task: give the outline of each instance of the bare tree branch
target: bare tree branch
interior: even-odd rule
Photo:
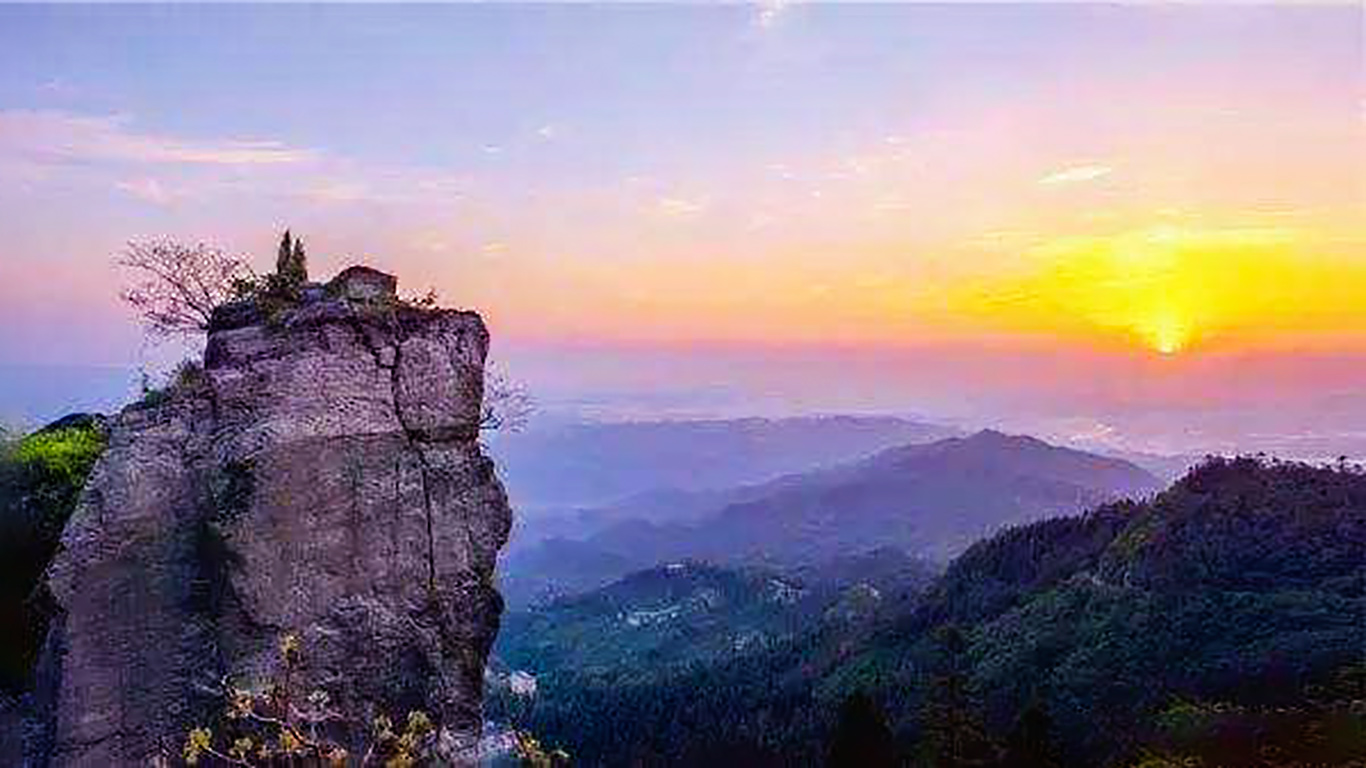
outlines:
[[[135,282],[120,292],[121,298],[135,309],[150,334],[161,336],[198,334],[206,331],[214,308],[232,298],[238,281],[254,279],[254,275],[244,259],[203,243],[188,245],[166,238],[131,241],[115,262],[135,274]]]
[[[534,409],[534,400],[523,386],[512,381],[503,373],[491,366],[486,374],[480,424],[481,431],[496,431],[517,432],[524,429]]]

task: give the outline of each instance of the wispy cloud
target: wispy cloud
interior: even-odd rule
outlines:
[[[327,206],[361,203],[445,205],[460,200],[471,181],[439,168],[396,166],[363,162],[319,149],[299,147],[273,140],[185,137],[157,131],[139,130],[130,115],[94,115],[48,110],[0,110],[0,173],[35,184],[61,179],[85,183],[102,190],[112,188],[143,201],[164,206],[193,199],[197,201],[235,197],[286,197]]]
[[[189,139],[136,131],[126,115],[90,116],[57,111],[25,110],[2,110],[0,114],[0,153],[42,163],[76,163],[109,162],[115,163],[244,166],[298,163],[316,159],[317,152],[272,141],[229,139]]]
[[[690,220],[702,214],[708,206],[708,201],[704,199],[688,199],[676,197],[662,197],[655,202],[655,210],[658,214],[666,218],[678,220]]]
[[[121,181],[115,184],[116,188],[143,201],[157,205],[168,205],[176,201],[182,195],[177,191],[172,190],[155,178],[140,178]]]
[[[304,198],[321,203],[350,203],[383,199],[381,195],[364,182],[353,179],[322,179],[302,190],[301,194]]]
[[[776,25],[786,9],[791,4],[790,0],[762,0],[757,5],[754,24],[762,29],[767,29]]]
[[[57,77],[53,77],[38,83],[37,90],[42,93],[52,96],[66,97],[74,95],[79,91],[73,84],[63,78]]]
[[[1081,183],[1093,181],[1110,175],[1114,170],[1110,166],[1099,164],[1087,164],[1063,168],[1048,174],[1040,178],[1037,183],[1044,186],[1055,186]]]

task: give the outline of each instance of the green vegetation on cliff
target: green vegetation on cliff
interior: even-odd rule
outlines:
[[[102,417],[74,414],[26,436],[5,439],[0,446],[0,624],[8,628],[0,637],[0,687],[11,692],[26,688],[47,625],[44,595],[38,589],[41,576],[57,547],[62,532],[90,472],[105,447],[106,436]]]

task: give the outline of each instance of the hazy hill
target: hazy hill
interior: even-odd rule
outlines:
[[[543,676],[565,674],[638,681],[656,677],[684,664],[723,659],[761,650],[778,642],[789,641],[821,623],[859,621],[873,617],[889,597],[917,593],[931,582],[935,573],[923,562],[912,560],[896,550],[886,549],[850,556],[789,575],[760,568],[727,568],[694,561],[681,561],[638,571],[599,589],[506,614],[495,648],[501,664]]]
[[[582,542],[616,525],[646,523],[662,525],[695,523],[732,504],[759,498],[771,492],[774,481],[721,489],[686,490],[675,488],[655,489],[634,494],[603,505],[565,508],[557,506],[546,508],[530,507],[521,517],[516,532],[505,553],[510,557],[545,540],[557,538]]]
[[[694,535],[683,543],[695,556],[795,564],[811,563],[880,546],[893,546],[915,554],[946,560],[978,539],[1006,526],[1082,510],[1121,497],[1136,497],[1157,491],[1161,484],[1152,475],[1127,462],[1054,446],[1033,438],[983,431],[972,436],[891,449],[858,464],[814,473],[761,499],[731,506],[716,517],[696,525]]]
[[[1151,473],[1165,484],[1169,484],[1181,478],[1201,462],[1202,456],[1190,454],[1166,454],[1140,451],[1121,450],[1110,447],[1094,447],[1082,444],[1074,447],[1127,461]]]
[[[511,612],[505,617],[495,651],[507,665],[541,674],[568,669],[581,673],[639,676],[646,669],[726,656],[748,646],[759,647],[774,636],[789,636],[805,628],[809,593],[801,582],[757,569],[741,570],[727,569],[696,562],[678,562],[634,573],[606,587],[524,612]]]
[[[552,537],[536,545],[513,552],[503,558],[497,575],[499,591],[509,609],[518,609],[531,604],[546,603],[558,597],[586,592],[610,583],[628,573],[648,567],[650,563],[641,559],[606,550],[589,543],[562,537]]]
[[[542,506],[605,505],[630,495],[670,488],[686,490],[719,489],[764,481],[773,477],[858,458],[892,446],[934,440],[954,434],[953,429],[892,417],[831,416],[777,419],[690,420],[579,424],[495,437],[490,445],[514,501],[521,505]]]
[[[1356,472],[1244,460],[1210,460],[1150,502],[1109,504],[1086,514],[1017,526],[975,545],[957,559],[924,598],[871,633],[816,632],[760,655],[736,658],[647,685],[604,687],[585,676],[544,697],[537,726],[588,762],[618,763],[646,754],[683,761],[724,748],[746,756],[746,764],[806,764],[822,755],[834,712],[850,690],[874,694],[906,750],[925,740],[925,698],[952,669],[963,685],[962,716],[979,719],[990,749],[1002,749],[1025,711],[1045,712],[1044,735],[1061,748],[1065,765],[1135,765],[1145,752],[1177,755],[1167,764],[1244,765],[1353,765],[1366,758],[1366,717],[1355,704],[1363,689],[1362,648],[1366,648],[1366,477]],[[950,624],[961,629],[962,649],[946,650],[941,633]],[[573,724],[559,706],[573,700]]]
[[[815,566],[831,559],[889,546],[918,557],[946,560],[977,539],[1005,526],[1078,511],[1115,498],[1153,493],[1160,485],[1151,475],[1127,462],[1054,446],[1035,439],[985,431],[969,437],[892,448],[866,459],[710,496],[711,502],[733,500],[707,516],[681,522],[631,518],[614,523],[579,543],[556,539],[508,556],[503,567],[510,601],[516,604],[544,591],[563,594],[594,584],[572,565],[596,549],[601,564],[617,558],[625,566],[644,567],[665,561],[695,558],[721,563],[763,564],[780,569]]]

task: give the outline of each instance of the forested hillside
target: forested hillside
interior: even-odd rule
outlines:
[[[707,760],[725,765],[818,764],[835,735],[836,714],[850,694],[866,692],[886,719],[902,759],[936,765],[1167,765],[1163,759],[1194,765],[1355,765],[1366,759],[1366,675],[1366,476],[1349,467],[1328,468],[1246,459],[1210,459],[1149,503],[1116,503],[1082,515],[1019,526],[975,545],[957,560],[922,600],[869,629],[826,625],[774,647],[702,665],[642,685],[600,680],[588,673],[544,688],[528,717],[534,729],[590,765]]]
[[[720,661],[789,642],[828,622],[850,624],[871,619],[890,604],[898,605],[930,584],[934,572],[927,563],[916,561],[895,550],[887,549],[842,558],[827,565],[784,574],[760,568],[727,568],[694,561],[677,562],[633,573],[607,587],[505,615],[495,650],[501,661],[509,667],[545,675],[591,676],[601,680],[636,681],[659,678],[695,663]]]
[[[496,648],[500,659],[513,668],[593,674],[628,680],[657,675],[662,666],[725,658],[749,645],[755,648],[801,633],[814,611],[810,590],[798,581],[756,570],[738,571],[686,561],[635,573],[609,586],[585,595],[566,598],[543,608],[506,615]]]

